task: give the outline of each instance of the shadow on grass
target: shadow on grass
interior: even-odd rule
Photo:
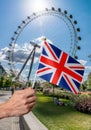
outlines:
[[[41,115],[48,116],[46,115],[53,117],[51,116],[55,116],[56,114],[56,116],[60,115],[64,115],[67,114],[65,115],[72,113],[72,112],[76,112],[75,108],[74,108],[70,106],[59,106],[55,105],[53,101],[53,97],[49,97],[48,100],[44,101],[46,100],[42,101],[44,100],[40,101],[39,100],[35,107],[34,109],[34,113],[36,113],[36,112]]]

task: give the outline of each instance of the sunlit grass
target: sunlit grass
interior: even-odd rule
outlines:
[[[39,94],[38,95],[38,100],[36,105],[34,109],[33,110],[34,113],[39,119],[48,129],[49,130],[91,130],[91,116],[90,114],[86,114],[76,111],[73,107],[69,106],[58,106],[54,105],[53,101],[53,97],[43,96],[45,95]]]

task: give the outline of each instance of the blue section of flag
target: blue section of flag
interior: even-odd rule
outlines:
[[[55,52],[58,58],[59,58],[61,50],[60,49],[55,47],[54,45],[50,44],[50,45],[52,48],[54,52],[54,54]]]
[[[45,74],[39,77],[41,77],[41,78],[46,80],[46,81],[50,82],[50,79],[52,75],[52,73],[48,73],[50,74]]]

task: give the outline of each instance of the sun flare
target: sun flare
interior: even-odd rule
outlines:
[[[22,9],[25,13],[27,11],[28,12],[33,11],[37,12],[35,11],[45,10],[45,8],[47,8],[49,3],[47,2],[49,1],[43,0],[36,0],[30,1],[32,0],[27,0],[23,2],[22,5]]]
[[[33,3],[33,7],[35,11],[44,10],[47,6],[47,2],[42,0],[35,0],[37,1]]]

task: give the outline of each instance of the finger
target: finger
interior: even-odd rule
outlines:
[[[17,91],[16,93],[23,96],[24,97],[30,97],[34,95],[35,95],[36,91],[35,93],[35,90],[30,87],[29,88],[25,88],[27,89]]]
[[[30,88],[29,88],[25,90],[25,94],[27,95],[24,96],[29,97],[34,96],[36,92],[34,89]]]
[[[26,106],[30,109],[34,107],[36,103],[37,102],[33,102],[29,104]]]
[[[35,96],[27,98],[26,104],[29,103],[36,102],[37,97]]]

